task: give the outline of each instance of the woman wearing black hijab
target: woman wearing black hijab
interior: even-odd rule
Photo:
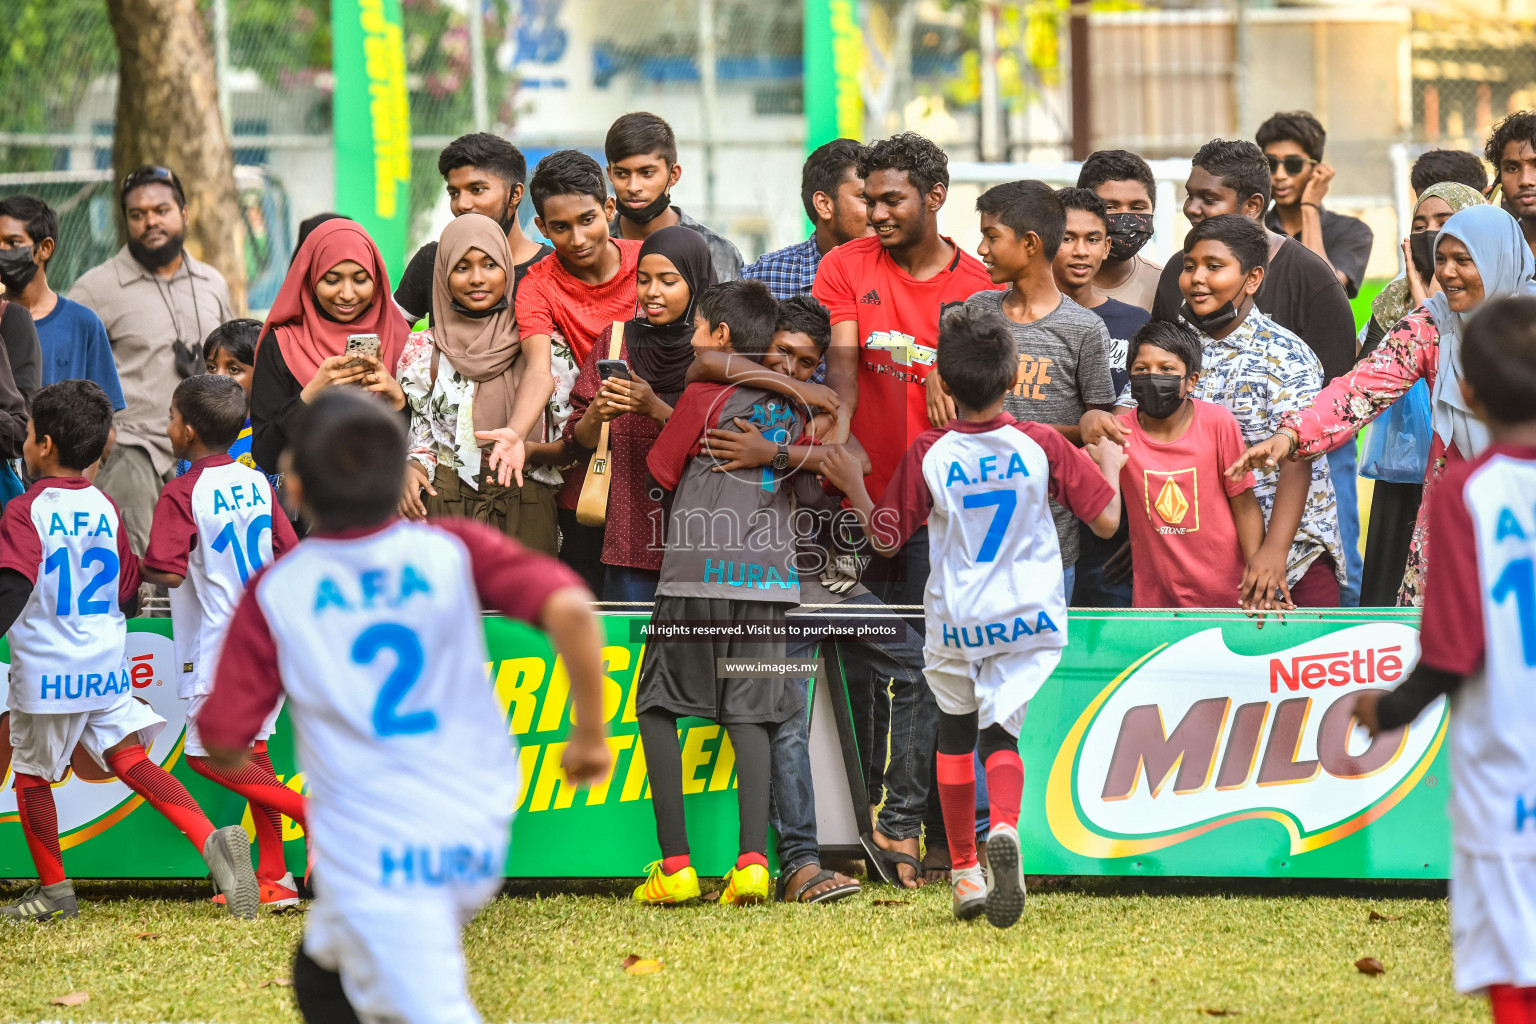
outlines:
[[[693,360],[693,317],[698,295],[716,282],[707,242],[691,228],[672,226],[648,236],[641,250],[637,274],[637,308],[635,317],[626,323],[619,356],[628,363],[631,380],[599,379],[597,362],[609,357],[612,326],[597,338],[571,392],[572,409],[563,436],[573,455],[584,461],[597,446],[602,423],[609,422],[611,477],[602,559],[607,568],[600,595],[607,601],[653,601],[664,551],[654,534],[661,506],[647,495],[645,458],[686,384],[686,374]]]

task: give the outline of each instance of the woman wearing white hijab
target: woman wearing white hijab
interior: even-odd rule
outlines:
[[[1460,333],[1467,318],[1487,299],[1531,291],[1536,264],[1516,220],[1497,206],[1479,205],[1460,210],[1445,223],[1436,242],[1435,277],[1441,289],[1402,318],[1376,349],[1348,373],[1326,385],[1308,409],[1286,417],[1278,434],[1246,451],[1230,473],[1276,464],[1280,458],[1314,458],[1346,443],[1422,378],[1431,386],[1434,431],[1422,503],[1398,600],[1399,605],[1421,606],[1423,574],[1427,563],[1426,516],[1432,491],[1448,464],[1476,457],[1488,444],[1487,430],[1471,416],[1461,395]]]

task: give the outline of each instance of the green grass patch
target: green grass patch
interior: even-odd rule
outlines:
[[[632,904],[618,884],[543,895],[524,884],[480,914],[465,934],[473,994],[487,1021],[940,1021],[1169,1022],[1209,1020],[1209,1011],[1230,1011],[1251,1022],[1482,1022],[1486,1004],[1453,993],[1444,886],[1437,883],[1358,883],[1119,879],[1099,878],[1032,894],[1020,925],[1009,931],[953,922],[944,885],[909,894],[877,886],[839,905],[651,908]],[[81,918],[49,926],[0,926],[0,1020],[56,1020],[289,1022],[297,1020],[291,990],[271,979],[287,979],[303,916],[264,916],[254,924],[234,921],[207,903],[205,883],[81,883]],[[620,965],[628,953],[664,961],[657,974],[629,976]],[[89,992],[90,1002],[71,1009],[50,1005],[53,998],[74,991]],[[1387,966],[1384,977],[1363,976],[1353,962],[1371,955]],[[1371,922],[1371,910],[1400,919]]]

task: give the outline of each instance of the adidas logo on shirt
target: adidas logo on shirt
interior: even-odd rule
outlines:
[[[877,289],[872,289],[863,295],[860,300],[860,304],[868,304],[881,305],[881,300]]]

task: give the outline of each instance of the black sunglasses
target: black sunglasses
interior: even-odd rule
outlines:
[[[1317,162],[1308,157],[1293,154],[1280,158],[1266,153],[1266,160],[1273,175],[1282,165],[1289,176],[1298,175],[1309,166]]]

